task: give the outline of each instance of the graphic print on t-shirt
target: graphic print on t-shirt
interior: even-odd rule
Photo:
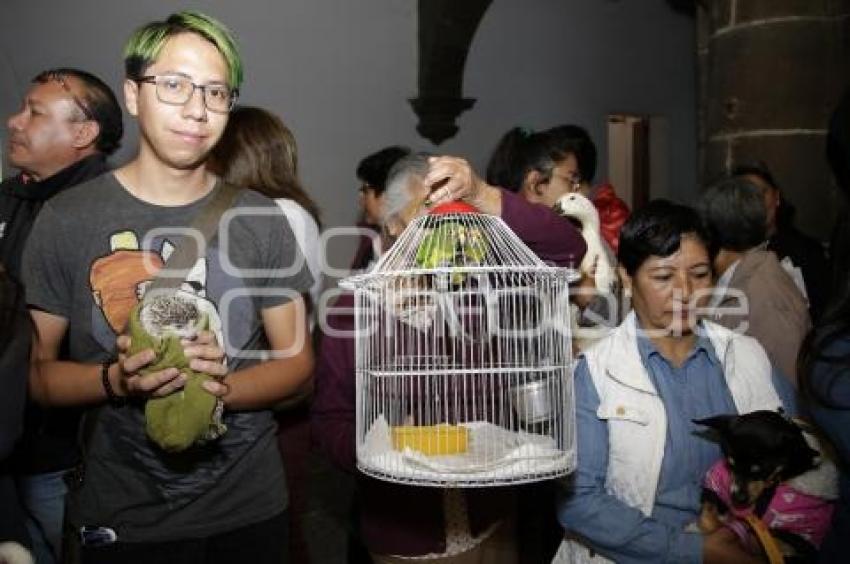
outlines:
[[[167,240],[162,241],[160,251],[139,249],[138,238],[134,232],[128,230],[114,233],[110,237],[110,253],[95,260],[91,266],[89,280],[94,301],[93,318],[93,336],[105,347],[111,349],[114,345],[115,337],[124,331],[131,311],[142,299],[153,278],[162,267],[174,250],[174,245]],[[181,286],[175,293],[179,296],[194,301],[201,312],[207,314],[210,330],[214,332],[219,342],[223,342],[221,331],[222,323],[215,304],[207,297],[207,265],[205,257],[200,257],[192,268]]]

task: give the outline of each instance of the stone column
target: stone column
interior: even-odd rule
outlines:
[[[827,123],[850,77],[850,0],[706,0],[698,9],[700,179],[704,185],[726,172],[737,162],[762,160],[771,168],[785,198],[797,208],[796,222],[805,232],[822,239],[828,238],[838,199],[824,154]]]
[[[455,135],[459,129],[455,121],[460,114],[473,106],[475,99],[463,97],[462,87],[465,64],[470,46],[478,26],[492,0],[420,0],[418,5],[419,27],[419,96],[409,100],[419,119],[416,131],[436,145]]]

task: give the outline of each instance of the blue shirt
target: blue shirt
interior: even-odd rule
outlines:
[[[684,532],[684,528],[697,520],[700,509],[701,483],[706,471],[721,455],[719,445],[699,435],[705,429],[690,420],[737,411],[723,373],[723,368],[709,339],[704,336],[698,338],[694,348],[680,367],[673,366],[660,354],[649,339],[639,335],[638,348],[641,359],[665,407],[667,418],[666,442],[654,506],[650,517],[646,517],[639,509],[628,505],[606,492],[604,486],[608,463],[608,424],[596,416],[600,400],[592,381],[585,359],[581,359],[575,371],[578,467],[567,489],[558,501],[558,517],[562,526],[584,538],[601,554],[620,563],[673,562],[702,562],[702,534]],[[796,413],[794,391],[789,381],[773,369],[773,384],[788,412]]]

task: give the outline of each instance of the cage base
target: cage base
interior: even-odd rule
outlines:
[[[380,480],[403,485],[439,488],[476,488],[512,486],[540,482],[567,476],[575,470],[575,465],[555,471],[538,473],[531,475],[495,478],[481,478],[468,475],[448,476],[425,478],[394,474],[357,462],[357,468],[363,473],[369,476]]]

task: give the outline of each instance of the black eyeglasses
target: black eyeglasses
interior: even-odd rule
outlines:
[[[156,88],[156,94],[159,101],[166,104],[175,105],[185,105],[192,97],[196,89],[200,89],[203,95],[204,104],[207,110],[218,113],[228,113],[235,105],[238,95],[238,90],[230,88],[223,84],[213,84],[201,85],[193,83],[188,76],[176,74],[169,74],[165,75],[157,75],[143,76],[137,79],[136,82],[154,84]]]

